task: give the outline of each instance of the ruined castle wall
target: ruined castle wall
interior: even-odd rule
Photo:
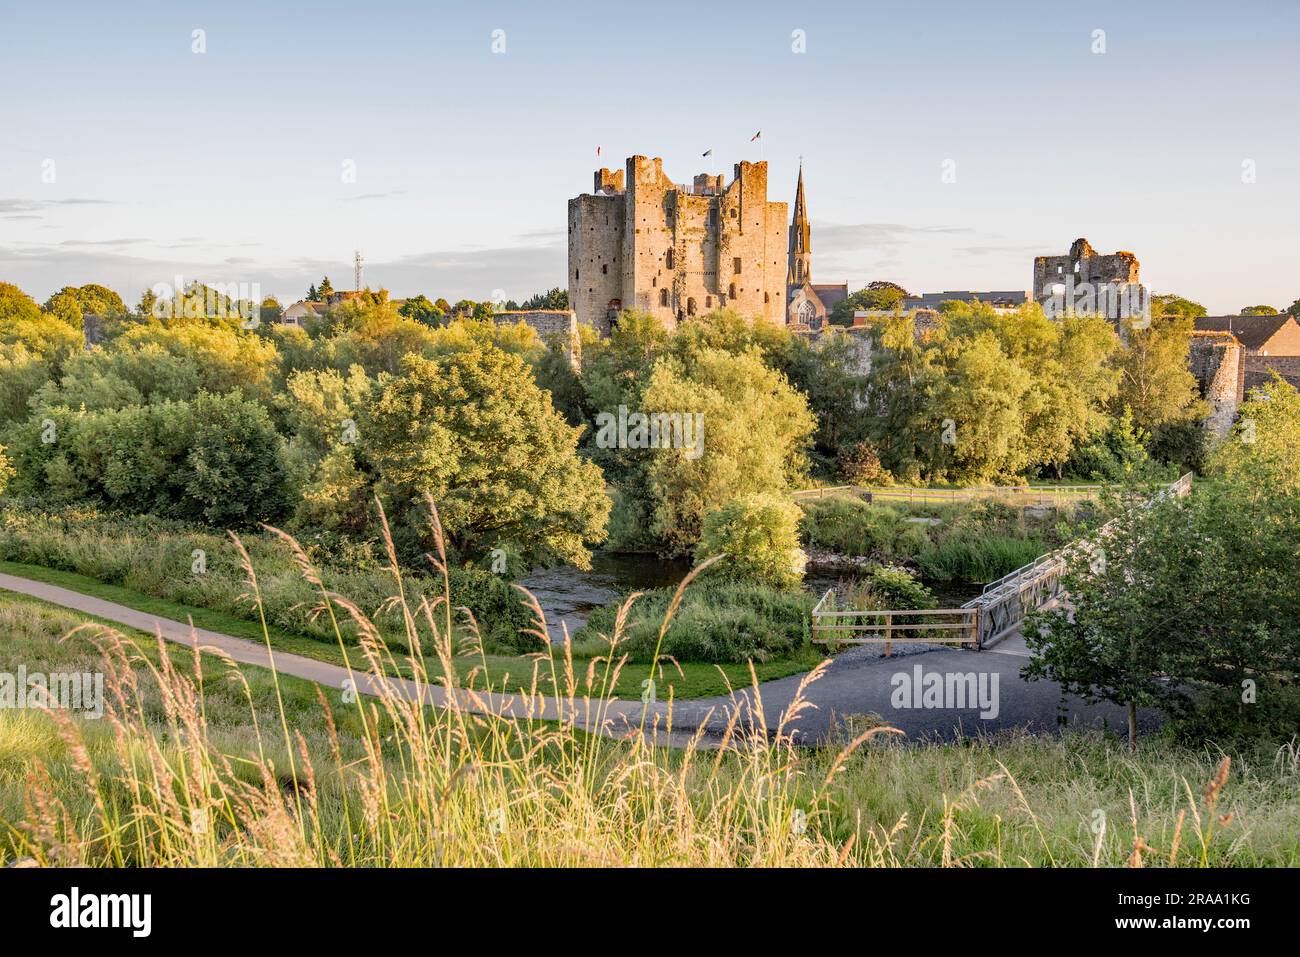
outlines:
[[[581,350],[576,313],[572,310],[513,310],[495,312],[491,318],[497,325],[508,326],[522,323],[533,329],[543,341],[549,344],[553,341],[559,341],[569,358],[571,366],[577,369],[580,362]]]
[[[569,304],[580,322],[608,334],[608,313],[611,301],[623,299],[623,242],[625,209],[623,195],[584,195],[570,200],[568,206],[568,283]]]
[[[1230,432],[1241,400],[1244,380],[1244,355],[1240,343],[1231,335],[1194,335],[1191,341],[1189,355],[1189,368],[1196,377],[1202,397],[1210,403],[1211,411],[1205,423],[1207,431],[1215,438],[1222,438]]]
[[[1051,287],[1056,283],[1065,284],[1068,277],[1072,276],[1076,285],[1083,283],[1097,284],[1118,283],[1123,284],[1140,282],[1140,264],[1133,252],[1121,251],[1106,255],[1096,253],[1084,238],[1075,241],[1069,254],[1061,256],[1037,256],[1034,261],[1033,295],[1040,301],[1052,295]]]

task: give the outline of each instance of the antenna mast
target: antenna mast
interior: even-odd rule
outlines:
[[[354,250],[354,290],[359,291],[362,289],[361,282],[363,258],[359,250]]]

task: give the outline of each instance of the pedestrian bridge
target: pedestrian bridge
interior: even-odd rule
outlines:
[[[1062,598],[1061,576],[1080,554],[1090,554],[1113,534],[1118,519],[1112,519],[1086,540],[1078,540],[1042,556],[984,587],[983,593],[957,608],[923,609],[867,609],[841,607],[833,589],[828,589],[811,612],[812,643],[832,645],[882,642],[888,655],[896,643],[955,644],[981,651],[1017,634],[1027,614]],[[1140,508],[1169,495],[1184,496],[1191,490],[1193,475],[1190,471],[1143,502]]]

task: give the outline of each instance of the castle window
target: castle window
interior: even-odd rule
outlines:
[[[706,309],[711,309],[713,304],[711,296],[706,296]]]
[[[576,269],[575,270],[575,281],[579,279],[580,277],[580,270]]]
[[[730,217],[734,219],[737,218],[737,211],[734,207],[730,211]]]
[[[660,292],[660,305],[666,308],[669,304],[669,292],[667,288],[663,288]]]
[[[742,270],[742,262],[741,257],[734,257],[733,262],[733,270],[735,274],[740,274]]]
[[[670,248],[666,253],[666,268],[670,270],[675,268],[674,264],[675,260],[674,254],[674,250]]]
[[[693,316],[696,314],[696,300],[693,298],[688,298],[687,303],[687,316]]]
[[[730,284],[728,293],[729,297],[733,299],[737,298],[736,286],[733,282],[732,284]]]
[[[1074,263],[1073,271],[1077,274],[1080,272],[1080,265],[1079,261]]]
[[[766,292],[764,294],[764,302],[765,304],[770,302],[770,294]]]
[[[606,264],[602,264],[602,274],[607,274],[608,270]]]

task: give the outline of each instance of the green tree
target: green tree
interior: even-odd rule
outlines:
[[[283,308],[280,302],[274,297],[265,297],[260,304],[258,317],[261,324],[265,326],[270,326],[279,322],[283,312]]]
[[[1026,629],[1026,642],[1034,656],[1023,674],[1058,681],[1066,692],[1128,706],[1130,741],[1135,740],[1138,708],[1158,708],[1172,732],[1193,741],[1290,737],[1300,722],[1300,698],[1292,680],[1300,668],[1300,576],[1295,575],[1295,555],[1300,552],[1300,498],[1226,482],[1200,485],[1188,499],[1163,498],[1148,508],[1135,508],[1121,517],[1091,555],[1079,554],[1063,579],[1072,609],[1043,612]]]
[[[328,276],[323,276],[322,280],[317,288],[317,301],[328,302],[329,298],[334,294],[334,290]]]
[[[0,495],[3,495],[9,483],[12,479],[15,473],[5,453],[5,447],[0,444]]]
[[[81,327],[84,316],[88,314],[109,318],[125,317],[127,310],[121,298],[116,292],[101,285],[89,284],[81,287],[66,286],[48,299],[44,306],[45,311],[70,326]]]
[[[32,354],[49,363],[55,368],[67,357],[85,345],[79,322],[76,326],[60,319],[55,315],[43,313],[38,305],[15,285],[0,282],[0,344],[12,345],[20,343]]]
[[[526,310],[565,310],[569,308],[567,290],[556,287],[541,293],[535,294],[523,302],[522,308]]]
[[[726,556],[711,568],[710,576],[742,581],[750,581],[782,588],[796,588],[802,580],[806,556],[800,547],[799,526],[802,516],[800,508],[787,496],[765,493],[738,499],[710,512],[704,517],[700,542],[695,551],[697,564],[713,556]]]
[[[1193,319],[1207,315],[1207,309],[1203,305],[1174,294],[1164,294],[1151,297],[1151,312],[1154,317],[1179,317]]]
[[[511,548],[530,562],[566,562],[589,568],[588,544],[603,541],[610,505],[598,467],[577,457],[578,430],[567,425],[552,406],[548,395],[536,386],[523,360],[490,345],[429,357],[407,356],[398,376],[388,381],[359,424],[358,454],[377,478],[377,491],[405,521],[407,532],[428,549],[427,522],[420,496],[428,492],[438,505],[449,544],[462,559],[482,559],[492,548]]]
[[[264,521],[279,521],[288,510],[289,491],[281,440],[263,406],[238,396],[201,393],[191,401],[161,403],[95,411],[73,410],[65,407],[46,410],[12,431],[18,490],[23,494],[53,502],[89,500],[132,512],[206,523],[226,528],[245,527]]]
[[[133,326],[105,346],[73,355],[64,365],[62,377],[41,389],[36,403],[43,407],[59,405],[97,410],[159,401],[193,399],[201,390],[220,395],[240,388],[247,397],[268,400],[272,393],[272,379],[278,359],[274,342],[221,326],[197,324],[168,326],[149,324]]]
[[[832,324],[845,326],[852,325],[854,312],[858,310],[887,311],[896,311],[902,309],[903,301],[909,294],[904,288],[895,283],[884,281],[873,281],[866,287],[851,294],[834,305],[828,318]]]
[[[421,294],[406,300],[398,310],[399,314],[428,326],[437,326],[443,321],[444,316],[427,297]]]
[[[1275,374],[1270,382],[1252,393],[1239,409],[1238,419],[1229,441],[1220,445],[1211,456],[1210,463],[1214,473],[1233,483],[1248,496],[1277,494],[1300,497],[1300,393]]]
[[[789,385],[784,376],[764,364],[757,349],[740,355],[706,348],[688,359],[666,358],[656,363],[641,398],[640,411],[650,416],[680,416],[679,447],[673,447],[660,436],[660,447],[633,450],[633,466],[623,485],[619,504],[626,507],[619,530],[642,527],[651,542],[666,555],[689,555],[700,538],[704,514],[744,495],[784,490],[807,472],[806,450],[816,425],[804,396]],[[694,433],[689,444],[684,431],[689,421]]]
[[[1279,315],[1279,310],[1274,307],[1266,305],[1255,305],[1244,307],[1240,310],[1240,315]]]
[[[1111,404],[1112,414],[1117,414],[1125,407],[1131,409],[1136,426],[1148,432],[1167,424],[1204,418],[1207,406],[1200,400],[1196,378],[1187,366],[1194,320],[1183,315],[1171,314],[1164,316],[1154,316],[1144,329],[1126,321],[1126,341],[1114,356],[1113,364],[1120,374],[1118,390]]]

